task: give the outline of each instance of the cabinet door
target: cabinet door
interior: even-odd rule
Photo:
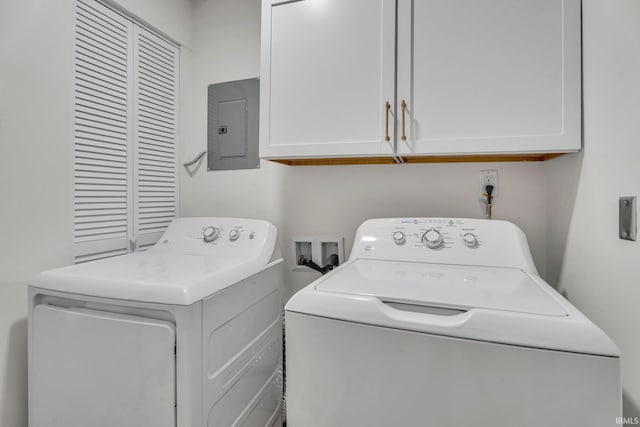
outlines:
[[[436,154],[543,153],[578,151],[581,146],[581,87],[580,0],[398,0],[398,124],[402,126],[401,100],[406,101],[405,124],[406,141],[401,138],[402,128],[398,132],[398,153],[404,155]]]
[[[395,32],[395,0],[318,0],[274,1],[263,1],[262,23],[260,149],[262,158],[294,158],[368,156],[392,155],[394,151],[394,111],[390,108],[387,133],[385,103],[394,104]]]

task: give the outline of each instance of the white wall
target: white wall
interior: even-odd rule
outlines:
[[[290,167],[285,170],[284,187],[284,228],[280,230],[284,236],[281,245],[286,258],[288,296],[319,276],[316,272],[290,272],[294,266],[290,241],[291,236],[313,234],[337,235],[345,237],[345,252],[349,252],[358,226],[366,219],[380,217],[433,216],[482,218],[482,209],[479,201],[480,169],[497,169],[499,177],[499,193],[495,201],[494,218],[510,220],[519,225],[527,234],[537,267],[543,276],[546,271],[546,197],[542,163],[462,163],[456,164],[360,165],[346,166]]]
[[[260,28],[260,0],[194,0],[193,5],[193,59],[191,115],[183,125],[192,129],[192,138],[181,140],[181,161],[185,162],[192,159],[200,152],[207,149],[207,88],[209,84],[255,77],[259,76]],[[278,227],[282,228],[282,187],[282,171],[286,167],[262,160],[260,169],[207,172],[206,157],[200,162],[192,177],[182,166],[180,179],[181,205],[181,216],[230,216],[268,219]]]
[[[0,233],[4,244],[0,246],[0,281],[18,281],[28,279],[41,268],[57,265],[70,259],[70,243],[72,220],[71,211],[72,150],[71,139],[71,82],[73,30],[70,21],[72,10],[70,1],[53,4],[45,0],[8,0],[0,3],[0,183],[2,198]]]
[[[27,358],[26,317],[27,313],[26,285],[39,271],[72,263],[72,102],[73,18],[74,2],[70,0],[1,0],[0,5],[0,236],[2,243],[0,247],[0,427],[21,427],[27,424],[26,378]],[[131,6],[151,24],[173,39],[189,44],[191,0],[164,0],[162,8],[156,7],[159,1],[119,0],[120,5]],[[190,69],[188,62],[183,68]]]
[[[155,30],[165,35],[182,46],[190,47],[192,43],[191,38],[192,34],[191,25],[192,15],[191,0],[101,0],[106,3],[123,12],[137,21],[151,27]]]
[[[584,88],[584,149],[582,154],[560,158],[546,163],[549,200],[548,233],[549,259],[549,276],[575,305],[611,336],[622,351],[625,416],[640,416],[640,332],[640,242],[623,241],[618,238],[618,196],[640,195],[640,3],[634,0],[617,0],[613,1],[583,0]]]
[[[68,263],[71,258],[72,217],[71,212],[72,149],[71,140],[71,77],[73,29],[71,23],[72,3],[41,0],[5,0],[0,3],[0,195],[0,234],[2,242],[0,252],[0,426],[26,426],[26,282],[40,270]]]

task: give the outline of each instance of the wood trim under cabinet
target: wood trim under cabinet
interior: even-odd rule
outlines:
[[[523,154],[469,155],[441,156],[407,156],[401,157],[403,163],[456,163],[479,162],[522,162],[543,161],[555,158],[568,153],[539,153],[537,154]],[[353,158],[328,158],[294,159],[268,159],[272,161],[291,166],[353,165],[362,164],[396,164],[394,158],[390,157],[355,157]]]
[[[275,162],[291,166],[306,166],[329,165],[345,165],[368,164],[396,164],[394,158],[390,157],[355,157],[353,158],[321,158],[299,159],[267,159]]]

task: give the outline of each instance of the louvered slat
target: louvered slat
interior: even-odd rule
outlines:
[[[137,47],[135,74],[137,91],[135,101],[137,116],[134,133],[137,144],[135,158],[136,165],[135,194],[136,217],[135,226],[136,234],[140,242],[151,242],[158,238],[176,215],[177,199],[176,165],[177,109],[177,68],[178,60],[177,47],[143,29],[137,29],[134,45]]]
[[[159,209],[155,210],[149,209],[147,213],[146,214],[141,216],[141,220],[151,220],[164,218],[168,215],[167,214],[171,212],[170,210],[165,210]]]
[[[148,119],[144,120],[140,120],[138,121],[141,131],[147,133],[151,135],[156,135],[171,139],[175,139],[175,129],[171,129],[170,123],[166,123],[166,124],[159,120],[151,120]]]
[[[103,202],[97,202],[97,207],[103,211],[103,212],[107,211],[116,210],[122,210],[127,211],[127,204],[120,202]],[[90,212],[95,213],[94,206],[88,206],[91,204],[80,204],[75,207],[75,212]]]
[[[139,165],[144,166],[149,166],[155,169],[163,171],[170,172],[174,170],[174,166],[175,162],[173,159],[169,159],[160,157],[152,157],[148,155],[141,154],[139,157]]]
[[[121,137],[109,137],[105,135],[94,129],[89,129],[87,128],[81,129],[81,126],[76,126],[76,131],[75,133],[76,141],[81,141],[91,143],[96,143],[111,144],[117,146],[122,146],[127,147],[127,140]]]
[[[152,186],[157,185],[170,185],[175,186],[175,183],[173,178],[160,177],[156,176],[139,176],[138,180],[146,185]]]
[[[85,88],[76,83],[75,93],[77,102],[79,103],[83,101],[88,104],[89,107],[94,107],[100,109],[100,107],[106,107],[110,109],[115,109],[116,111],[120,112],[122,108],[126,108],[127,104],[126,100],[114,99],[111,96],[111,99],[103,94],[89,88]]]
[[[79,98],[76,104],[76,114],[89,114],[98,115],[104,117],[113,121],[122,121],[126,122],[127,117],[122,115],[122,111],[118,109],[111,108],[108,106],[96,103],[92,103],[84,102]]]
[[[151,151],[155,151],[164,152],[170,154],[175,154],[175,148],[169,143],[165,143],[157,141],[141,140],[138,145],[142,148],[147,148]]]
[[[153,151],[163,151],[169,154],[175,153],[175,136],[171,137],[152,136],[147,132],[143,131],[139,132],[139,136],[140,140],[138,145]]]
[[[161,114],[157,111],[153,112],[149,112],[144,109],[139,108],[138,113],[139,111],[139,121],[146,123],[156,123],[159,125],[163,125],[169,128],[173,126],[173,122],[171,118],[173,114],[166,114],[166,118]]]
[[[147,118],[155,119],[159,119],[164,118],[167,123],[173,123],[174,112],[169,109],[151,102],[146,102],[144,99],[139,101],[138,108],[141,114],[145,114]]]
[[[76,215],[75,223],[82,224],[86,224],[93,223],[99,221],[118,221],[121,217],[121,213],[125,213],[127,212],[118,212],[118,210],[113,210],[113,214],[93,215]]]
[[[175,47],[161,39],[148,32],[144,33],[139,34],[139,36],[145,43],[141,45],[141,49],[145,49],[154,50],[158,54],[158,58],[164,57],[169,64],[173,65],[175,56]]]
[[[76,11],[75,65],[74,176],[74,231],[76,263],[126,253],[127,249],[129,216],[127,210],[130,161],[127,149],[130,132],[131,109],[129,99],[130,85],[128,68],[131,22],[97,2],[78,0]]]
[[[108,251],[95,253],[91,253],[87,255],[77,255],[74,263],[82,263],[96,260],[126,254],[127,252],[126,248],[113,251]]]
[[[155,152],[146,148],[141,147],[139,152],[141,158],[145,158],[151,160],[156,160],[162,162],[171,163],[175,163],[175,157],[172,153],[168,153],[164,151],[159,151]]]

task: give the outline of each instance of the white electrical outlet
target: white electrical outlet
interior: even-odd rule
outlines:
[[[481,180],[480,181],[480,186],[481,194],[486,192],[486,185],[493,185],[494,189],[493,190],[492,196],[495,197],[498,195],[498,170],[481,170],[480,173]]]

